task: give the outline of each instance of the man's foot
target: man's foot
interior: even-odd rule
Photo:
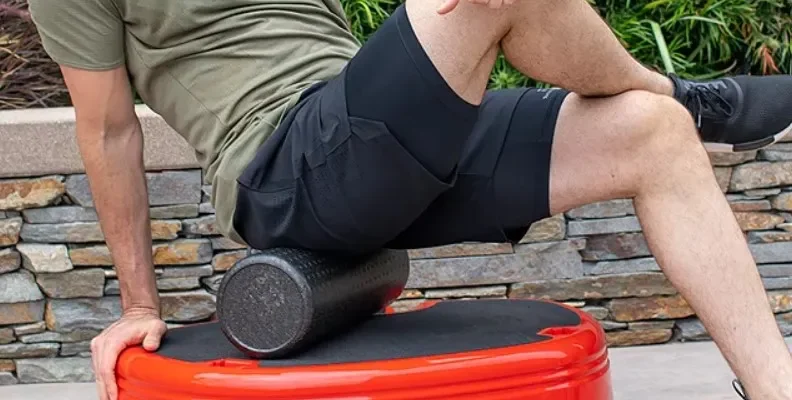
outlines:
[[[702,141],[709,152],[736,152],[760,149],[776,143],[792,130],[792,75],[756,76],[739,76],[707,81],[685,80],[671,73],[670,77],[675,87],[674,97],[690,111],[697,125]]]
[[[734,380],[733,383],[733,387],[734,389],[742,399],[746,400],[750,400],[742,386],[742,385],[739,380]]]

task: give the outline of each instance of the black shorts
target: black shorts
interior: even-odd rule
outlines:
[[[439,74],[417,40],[402,6],[377,31],[337,77],[310,88],[288,114],[239,179],[240,187],[234,221],[235,229],[252,248],[295,247],[317,250],[351,252],[370,251],[382,248],[418,248],[465,242],[511,242],[519,240],[533,222],[549,216],[549,180],[552,142],[559,110],[568,92],[557,89],[518,89],[489,91],[479,107],[460,99]]]

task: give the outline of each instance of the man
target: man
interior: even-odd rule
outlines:
[[[585,0],[408,0],[362,48],[350,33],[338,0],[190,0],[29,0],[46,51],[60,64],[75,107],[78,140],[105,236],[112,251],[121,287],[124,316],[95,339],[91,345],[101,399],[117,398],[113,369],[122,349],[141,343],[148,350],[156,349],[166,328],[161,319],[153,269],[140,125],[133,111],[132,88],[193,146],[211,184],[220,229],[232,239],[255,248],[291,246],[323,250],[362,251],[380,248],[414,248],[470,241],[511,241],[520,239],[532,222],[588,203],[617,198],[632,198],[650,247],[669,279],[692,305],[751,396],[762,400],[792,399],[792,360],[771,312],[751,253],[713,174],[705,148],[736,151],[766,147],[790,131],[792,123],[792,77],[740,77],[697,83],[654,73],[632,59]],[[564,89],[485,91],[489,75],[500,50],[521,73]]]

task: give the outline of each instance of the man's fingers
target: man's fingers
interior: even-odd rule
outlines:
[[[162,323],[155,323],[149,330],[142,344],[145,350],[150,351],[155,351],[159,348],[161,341],[162,336],[166,333],[166,325]]]
[[[100,335],[92,339],[90,347],[92,355],[92,365],[94,373],[96,384],[96,388],[99,400],[107,400],[106,393],[103,382],[98,361],[101,356],[101,343],[102,337]]]
[[[117,400],[118,396],[115,375],[115,368],[118,356],[125,348],[124,342],[116,342],[114,343],[110,343],[104,346],[100,361],[101,374],[108,400]]]
[[[461,0],[446,0],[440,7],[437,11],[440,14],[446,14],[452,11],[456,8],[460,1]]]

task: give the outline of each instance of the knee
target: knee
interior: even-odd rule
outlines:
[[[631,107],[626,112],[625,120],[629,125],[625,131],[631,134],[634,147],[643,159],[653,162],[672,162],[679,158],[690,159],[708,158],[701,142],[692,117],[688,110],[674,98],[641,91],[634,91],[624,94],[629,97],[627,104]]]

